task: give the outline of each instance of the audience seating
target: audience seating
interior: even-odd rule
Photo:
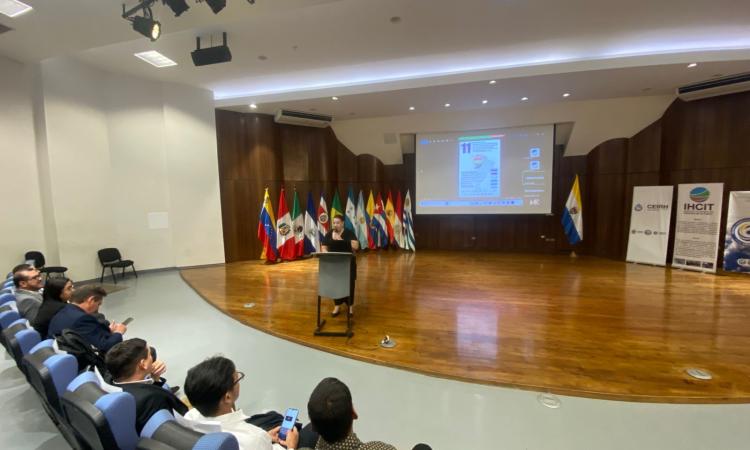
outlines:
[[[123,270],[121,276],[124,278],[126,268],[131,267],[134,275],[137,279],[137,273],[132,260],[123,260],[119,250],[116,248],[106,248],[98,250],[98,256],[100,263],[102,266],[102,272],[99,281],[103,283],[106,268],[110,268],[113,281],[116,285],[117,282],[114,268],[119,268]]]
[[[7,293],[0,294],[0,305],[13,301],[15,301],[15,294],[9,292]]]
[[[141,433],[141,437],[154,440],[168,445],[173,448],[180,450],[204,449],[208,448],[218,450],[239,450],[239,445],[235,436],[229,433],[221,432],[204,434],[185,427],[179,424],[168,410],[161,410],[152,416],[150,420],[145,425]]]
[[[14,359],[18,367],[25,373],[25,369],[22,364],[23,357],[31,352],[29,351],[41,341],[40,334],[35,330],[31,328],[25,328],[27,329],[22,329],[11,335],[6,336],[5,338],[8,345],[8,351]]]
[[[12,336],[16,333],[24,329],[29,328],[28,321],[25,319],[19,317],[9,323],[7,327],[3,327],[2,332],[0,332],[0,342],[6,350],[10,353],[6,336]],[[13,317],[12,312],[7,312],[0,314],[0,317],[6,318],[6,321],[10,314],[10,317]]]
[[[135,429],[135,420],[136,414],[134,397],[128,393],[120,392],[107,393],[101,386],[98,377],[92,372],[84,372],[76,377],[68,386],[67,391],[63,394],[61,403],[67,420],[80,439],[93,449],[110,449],[135,450],[138,439]]]
[[[41,252],[37,251],[30,251],[25,254],[25,261],[34,261],[34,265],[41,273],[45,274],[45,277],[49,277],[50,274],[60,274],[64,276],[68,269],[67,267],[59,266],[46,266],[46,261],[44,256]]]

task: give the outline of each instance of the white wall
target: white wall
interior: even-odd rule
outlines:
[[[399,143],[388,145],[383,142],[383,133],[408,133],[475,130],[495,128],[573,122],[574,126],[566,151],[566,155],[576,155],[585,154],[604,141],[615,138],[630,137],[660,117],[673,100],[674,96],[645,96],[643,97],[619,98],[600,100],[562,102],[537,106],[519,106],[511,108],[432,113],[415,113],[397,116],[334,121],[332,127],[338,139],[355,154],[367,153],[378,157],[386,164],[398,164],[402,162],[402,151]]]
[[[33,78],[31,69],[8,58],[0,57],[0,198],[2,198],[2,218],[0,222],[0,270],[3,276],[16,264],[23,261],[23,253],[32,249],[44,252],[46,248],[36,154],[36,143],[33,124],[32,99]]]
[[[19,170],[8,183],[17,186],[26,176],[34,183],[35,237],[17,242],[4,237],[20,224],[3,222],[0,243],[14,246],[3,261],[7,267],[19,260],[18,253],[34,247],[44,251],[49,263],[69,266],[69,276],[78,280],[98,277],[101,269],[96,254],[97,249],[110,246],[119,247],[124,257],[135,260],[138,270],[224,262],[213,100],[211,93],[205,90],[108,73],[70,58],[44,60],[28,78],[17,76],[17,72],[30,70],[19,65],[6,78],[28,80],[28,86],[17,86],[12,92],[26,92],[13,102],[23,104],[22,126],[5,121],[12,116],[3,104],[0,126],[13,126],[17,147],[29,148],[22,163],[29,166],[25,176]],[[153,229],[149,226],[148,213],[167,213],[168,228]]]

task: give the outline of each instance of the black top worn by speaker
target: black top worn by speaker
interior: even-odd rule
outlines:
[[[356,235],[350,230],[345,228],[341,234],[342,240],[334,240],[332,236],[333,230],[329,231],[325,236],[321,244],[327,247],[329,252],[353,252],[351,241],[357,241]]]
[[[176,412],[184,416],[188,411],[187,406],[174,394],[157,383],[153,384],[139,383],[127,383],[123,384],[114,384],[135,397],[136,409],[136,429],[139,434],[150,418],[157,412],[162,409],[166,409],[173,413]]]

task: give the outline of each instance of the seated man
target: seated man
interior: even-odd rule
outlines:
[[[161,376],[166,370],[166,366],[162,361],[154,360],[152,351],[143,339],[133,338],[114,345],[107,353],[105,359],[106,366],[113,380],[113,384],[134,396],[136,403],[136,429],[139,434],[152,415],[162,409],[166,409],[173,413],[186,414],[189,410],[175,395],[172,391],[163,388],[165,381]]]
[[[235,407],[240,391],[239,383],[245,375],[237,371],[233,362],[226,357],[216,356],[202,362],[188,371],[184,387],[188,400],[194,406],[185,416],[195,430],[202,432],[211,432],[211,425],[219,425],[222,431],[236,435],[241,450],[283,450],[277,443],[285,445],[288,450],[298,448],[299,433],[295,426],[288,432],[286,441],[278,439],[279,426],[268,432],[248,422],[249,417]]]
[[[353,407],[351,394],[347,386],[336,378],[325,378],[316,387],[311,394],[308,404],[308,413],[313,429],[319,433],[320,437],[314,449],[321,450],[346,450],[350,449],[367,450],[396,450],[393,446],[377,441],[365,443],[361,442],[353,431],[353,421],[359,417]]]
[[[17,307],[20,315],[29,320],[30,323],[34,321],[41,305],[43,300],[41,290],[43,286],[42,278],[39,270],[28,264],[22,264],[17,266],[13,270],[13,279],[15,287],[15,294]]]
[[[48,337],[53,338],[64,330],[69,329],[75,331],[84,339],[103,353],[107,352],[116,344],[122,341],[122,336],[128,328],[123,324],[112,322],[108,327],[97,319],[95,315],[98,311],[103,299],[107,294],[103,288],[91,285],[86,285],[75,290],[71,296],[69,303],[56,313],[50,322],[48,330]]]

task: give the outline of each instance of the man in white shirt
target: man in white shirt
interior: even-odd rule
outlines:
[[[247,422],[249,417],[235,407],[240,391],[239,383],[244,377],[243,373],[237,371],[233,362],[225,357],[217,356],[208,359],[189,370],[185,382],[184,391],[193,408],[184,416],[192,428],[201,432],[214,432],[218,427],[221,431],[231,433],[238,439],[240,450],[283,450],[280,444],[291,450],[296,450],[300,434],[294,426],[288,433],[286,440],[279,440],[279,426],[267,432],[260,428]]]

